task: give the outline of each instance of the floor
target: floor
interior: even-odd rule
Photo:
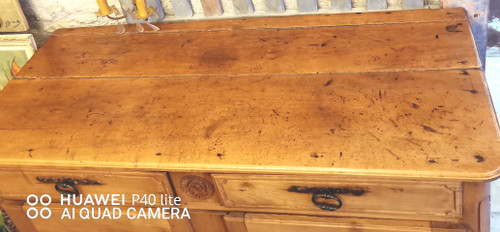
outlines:
[[[500,56],[496,57],[486,57],[486,77],[490,91],[494,106],[497,110],[497,114],[500,119]],[[491,185],[491,231],[500,231],[500,179],[495,181]]]

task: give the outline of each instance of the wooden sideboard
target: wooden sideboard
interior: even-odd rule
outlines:
[[[497,121],[479,63],[465,12],[458,9],[449,9],[211,20],[159,24],[161,31],[138,33],[130,25],[124,35],[118,35],[114,26],[57,30],[0,94],[0,188],[1,206],[20,231],[107,231],[246,232],[433,231],[489,231],[489,182],[499,176],[500,147]],[[63,220],[58,217],[28,219],[27,212],[30,208],[41,209],[42,205],[30,206],[28,194],[51,196],[51,215],[62,215],[61,193],[80,193],[82,198],[96,194],[125,194],[121,208],[132,208],[131,194],[149,194],[179,196],[191,219],[161,220],[120,218],[116,220]],[[148,208],[162,207],[156,204]]]

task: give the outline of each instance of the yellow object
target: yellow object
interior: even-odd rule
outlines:
[[[154,13],[154,9],[151,7],[148,8],[146,5],[146,0],[136,0],[137,12],[134,16],[138,19],[143,19],[145,20]]]
[[[97,3],[99,7],[99,11],[95,13],[99,16],[106,16],[112,14],[112,10],[109,6],[107,2],[107,0],[96,0]]]

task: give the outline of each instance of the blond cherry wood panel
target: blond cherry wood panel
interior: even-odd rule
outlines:
[[[442,22],[460,20],[466,20],[467,18],[463,8],[448,8],[446,9],[437,9],[394,11],[364,13],[360,12],[351,14],[332,14],[289,16],[261,17],[238,18],[232,19],[202,20],[196,20],[185,22],[174,22],[154,24],[162,30],[154,33],[188,32],[199,31],[216,31],[239,30],[266,29],[289,28],[312,27],[339,26],[366,25],[407,23]],[[104,26],[100,27],[70,28],[56,30],[52,36],[76,36],[74,35],[96,36],[111,35],[116,34],[116,26]],[[126,28],[126,34],[137,34],[135,25],[124,25]],[[151,33],[149,30],[144,33]]]
[[[432,223],[423,221],[396,221],[371,219],[349,218],[336,218],[320,217],[298,216],[263,214],[246,214],[245,221],[248,232],[301,232],[305,231],[312,232],[349,232],[353,231],[366,232],[384,232],[388,231],[407,232],[429,232],[433,231],[450,232],[466,232],[465,227],[453,225],[452,229],[440,228],[433,228]]]
[[[103,232],[135,232],[139,231],[164,232],[190,232],[190,228],[185,228],[181,230],[171,228],[170,223],[176,221],[183,221],[187,219],[148,219],[138,215],[139,208],[135,208],[135,211],[131,211],[128,215],[135,219],[129,219],[127,214],[128,207],[114,207],[120,209],[122,213],[118,219],[111,219],[107,218],[101,219],[92,219],[93,216],[103,215],[105,208],[107,208],[112,213],[112,207],[102,207],[95,206],[91,207],[86,207],[90,213],[90,219],[84,219],[80,218],[79,214],[81,207],[67,207],[71,215],[73,208],[75,211],[75,219],[61,219],[65,208],[56,204],[51,204],[49,207],[52,213],[50,219],[43,219],[39,217],[34,219],[30,219],[25,216],[26,220],[29,220],[35,229],[33,232],[51,232],[55,231],[76,232],[86,232],[90,231]],[[23,209],[25,213],[31,207],[25,202]],[[41,207],[37,206],[36,207],[39,211]],[[92,209],[94,209],[94,214],[92,214]],[[147,214],[148,210],[149,209],[145,208]]]
[[[36,177],[44,179],[56,179],[69,178],[83,182],[99,182],[101,185],[95,185],[77,184],[75,185],[84,198],[89,194],[125,194],[125,203],[130,205],[132,194],[138,194],[142,197],[145,194],[156,194],[159,200],[160,195],[171,194],[167,189],[169,184],[165,173],[139,172],[115,172],[111,171],[61,170],[54,171],[52,170],[30,170],[8,169],[0,169],[0,176],[2,180],[3,186],[0,190],[0,195],[2,198],[25,201],[29,194],[33,194],[40,196],[43,194],[49,194],[53,202],[60,202],[60,193],[55,190],[55,183],[51,183],[40,181]]]
[[[190,222],[192,226],[194,232],[233,232],[227,230],[224,219],[225,212],[203,211],[197,211],[191,210],[190,212],[191,218]]]
[[[500,145],[496,128],[496,120],[492,115],[480,73],[477,69],[433,72],[375,73],[306,76],[240,77],[220,77],[108,79],[46,80],[14,80],[1,93],[0,110],[2,154],[0,162],[5,165],[49,165],[75,167],[112,167],[148,169],[270,173],[317,173],[439,178],[477,180],[495,178],[498,174]]]
[[[16,227],[17,230],[21,232],[29,232],[36,231],[36,230],[31,222],[31,221],[26,215],[26,213],[23,208],[24,202],[25,201],[16,201],[4,200],[0,199],[0,208],[4,210]]]
[[[179,173],[175,172],[173,173],[169,173],[171,184],[175,190],[177,196],[178,196],[182,199],[182,203],[188,205],[193,202],[202,202],[213,203],[216,205],[218,205],[220,201],[217,194],[215,185],[212,180],[211,174],[201,173]]]
[[[229,232],[247,232],[245,222],[245,217],[244,219],[245,213],[237,212],[232,212],[225,216],[224,215],[224,220],[226,227]]]
[[[102,36],[55,36],[48,40],[18,75],[19,78],[70,78],[93,77],[147,77],[224,75],[228,76],[253,75],[317,74],[332,73],[384,71],[431,70],[479,68],[474,45],[468,23],[461,16],[454,21],[444,21],[412,24],[404,23],[346,26],[338,27],[292,27],[272,29],[255,29],[231,31],[204,31],[145,34],[110,35]]]
[[[415,216],[460,217],[462,209],[461,205],[462,194],[461,186],[457,183],[448,183],[413,181],[385,181],[375,180],[365,181],[346,178],[324,177],[256,175],[226,175],[213,175],[221,194],[223,203],[226,207],[272,209],[282,209],[294,214],[309,211],[321,213],[325,212],[313,204],[311,200],[312,194],[291,192],[287,191],[293,186],[297,186],[302,189],[314,187],[323,188],[335,188],[360,190],[365,191],[359,196],[348,194],[336,194],[342,202],[342,207],[331,214],[342,215],[346,213],[361,213],[368,215],[394,214],[398,216],[404,215],[408,217]],[[328,202],[334,204],[338,202]]]

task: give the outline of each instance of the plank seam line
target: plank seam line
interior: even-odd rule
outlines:
[[[91,76],[73,77],[42,78],[40,77],[31,78],[21,77],[14,77],[15,80],[60,80],[83,79],[125,79],[129,78],[133,79],[148,78],[169,78],[192,77],[194,78],[199,77],[258,77],[297,76],[331,75],[354,74],[367,74],[374,73],[372,74],[383,73],[395,73],[418,72],[431,72],[454,71],[473,70],[477,70],[481,71],[480,67],[470,67],[468,68],[439,69],[429,69],[401,70],[386,70],[378,71],[356,72],[348,72],[326,73],[296,73],[274,74],[225,74],[227,75],[219,74],[210,74],[188,75],[159,75],[143,76],[139,77],[139,75],[119,76],[115,76],[95,77]]]
[[[453,22],[462,21],[466,22],[466,19],[458,19],[456,20],[436,21],[414,22],[388,23],[359,24],[339,25],[308,26],[288,27],[261,28],[255,28],[243,29],[239,28],[231,29],[204,30],[198,30],[184,31],[180,30],[176,31],[142,32],[143,33],[136,32],[132,32],[121,35],[114,32],[110,33],[94,34],[75,34],[69,35],[65,34],[59,35],[52,35],[51,37],[57,38],[64,37],[73,37],[110,36],[114,35],[120,37],[120,36],[135,35],[145,34],[152,35],[172,34],[181,33],[191,33],[214,32],[221,32],[244,31],[250,31],[273,30],[288,30],[307,29],[330,28],[354,27],[361,26],[380,26],[387,25],[418,24],[425,24]]]

